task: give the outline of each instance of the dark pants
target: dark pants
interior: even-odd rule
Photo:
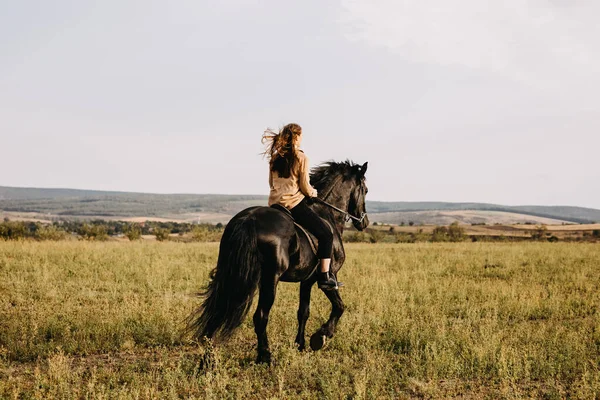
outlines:
[[[300,203],[290,210],[295,221],[304,227],[318,239],[318,246],[317,255],[320,259],[332,257],[333,239],[333,234],[329,225],[310,208],[307,206],[307,197],[300,202]]]

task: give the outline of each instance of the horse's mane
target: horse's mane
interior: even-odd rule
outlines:
[[[343,162],[328,161],[312,169],[310,175],[310,184],[320,191],[331,186],[334,180],[340,176],[342,176],[344,180],[350,178],[355,175],[355,168],[357,165],[353,161],[347,160]]]

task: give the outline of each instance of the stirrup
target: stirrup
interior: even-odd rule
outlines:
[[[335,286],[331,285],[327,285],[326,283],[319,283],[318,285],[319,289],[328,291],[329,290],[338,290],[340,286],[338,282]]]
[[[344,286],[342,282],[338,282],[336,278],[332,275],[327,281],[318,281],[318,287],[323,290],[338,290],[340,286],[341,287]]]

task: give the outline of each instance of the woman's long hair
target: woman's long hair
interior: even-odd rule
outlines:
[[[264,133],[262,139],[262,143],[266,145],[266,149],[263,154],[269,158],[271,171],[277,172],[280,177],[289,178],[297,160],[295,144],[296,138],[302,134],[302,128],[297,124],[291,123],[283,127],[278,133],[268,128]]]

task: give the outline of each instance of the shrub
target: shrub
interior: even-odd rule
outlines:
[[[130,225],[126,227],[125,232],[124,232],[126,237],[131,241],[137,240],[141,239],[142,235],[142,230],[139,224],[130,224]]]
[[[369,231],[370,235],[370,242],[372,243],[376,243],[381,241],[385,238],[386,234],[376,229],[372,229]]]
[[[466,237],[464,228],[459,225],[458,222],[454,221],[448,228],[448,236],[450,241],[453,242],[459,242],[464,241]]]
[[[346,235],[345,234],[344,240],[349,243],[366,242],[368,242],[367,235],[363,232],[351,232]]]
[[[165,241],[169,239],[169,230],[165,228],[161,228],[159,227],[154,229],[154,234],[157,240],[160,241]]]
[[[535,230],[532,234],[531,238],[534,240],[540,240],[544,239],[546,235],[548,230],[546,225],[540,225],[542,226],[537,226]]]
[[[431,235],[428,234],[423,232],[423,229],[419,229],[416,233],[412,233],[411,235],[413,239],[413,242],[425,242],[431,239]]]
[[[108,235],[106,226],[98,224],[88,225],[90,224],[84,224],[80,229],[79,233],[83,238],[87,240],[104,241],[108,239]]]
[[[600,238],[600,229],[595,229],[597,230],[593,230],[592,235],[593,237]]]
[[[445,242],[449,240],[448,228],[444,226],[436,226],[433,231],[431,237],[431,241],[436,242]]]
[[[34,237],[38,240],[51,240],[56,241],[63,240],[67,238],[67,232],[62,229],[58,228],[57,226],[51,225],[46,226],[39,224],[38,228],[36,229]]]
[[[396,243],[413,243],[415,242],[415,238],[413,234],[405,233],[399,233],[395,235],[395,239]]]
[[[202,226],[198,226],[193,228],[191,233],[192,235],[192,240],[195,241],[202,242],[209,241],[207,240],[210,234],[209,230],[206,227]]]
[[[0,238],[7,240],[18,240],[23,239],[28,236],[28,230],[24,222],[20,221],[4,221],[0,226]]]

